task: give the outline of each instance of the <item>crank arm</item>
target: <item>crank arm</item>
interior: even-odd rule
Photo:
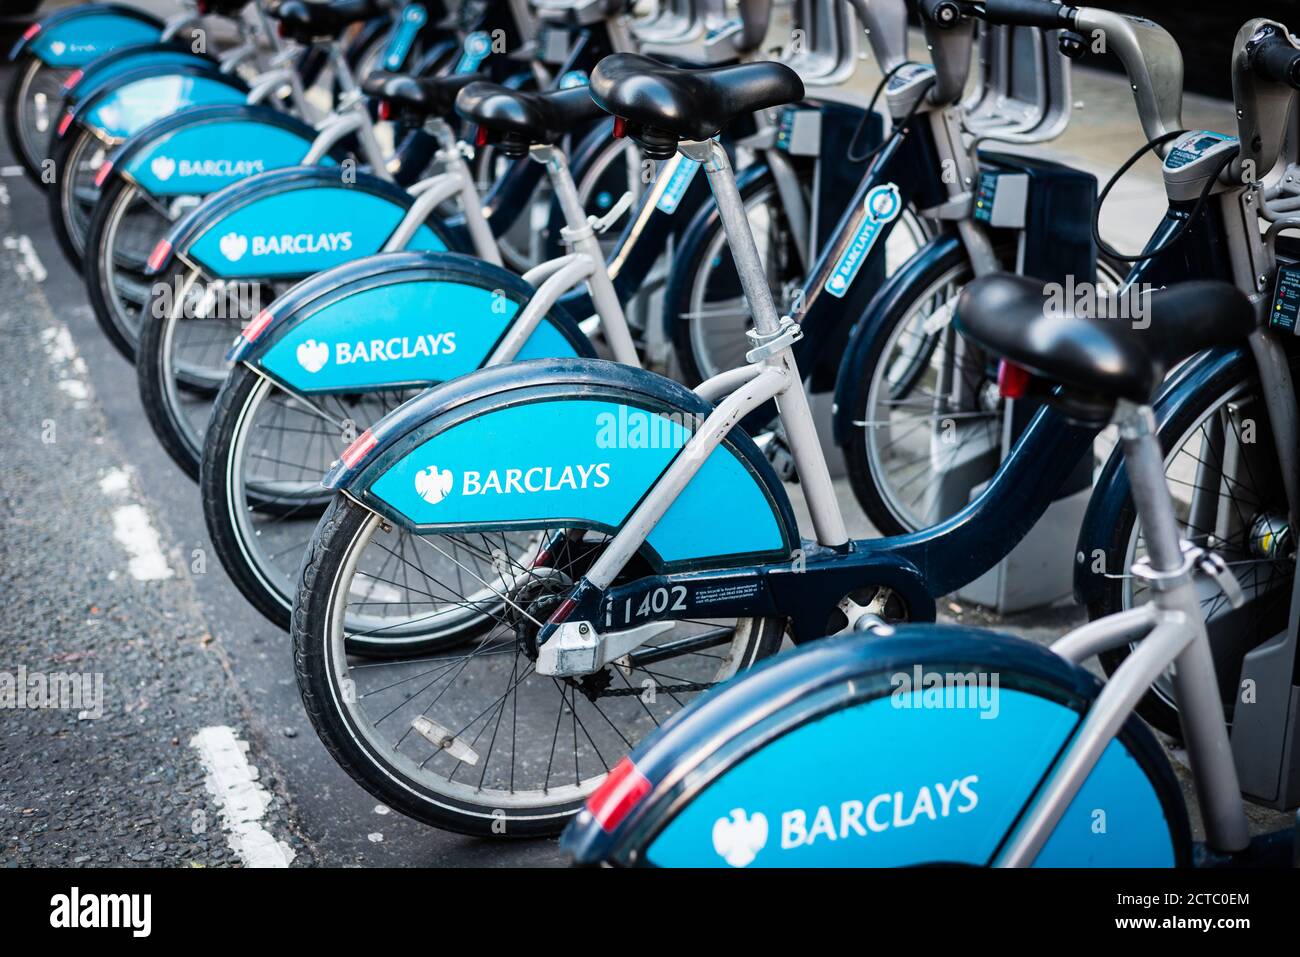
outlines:
[[[556,677],[577,677],[593,673],[624,656],[651,639],[673,628],[674,622],[650,622],[625,630],[600,634],[590,622],[575,620],[561,623],[539,649],[535,670],[540,674]]]

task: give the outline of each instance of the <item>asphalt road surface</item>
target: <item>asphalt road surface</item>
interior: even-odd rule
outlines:
[[[112,348],[95,323],[80,276],[68,266],[51,233],[46,198],[0,149],[0,449],[0,673],[45,676],[64,692],[64,707],[0,710],[0,858],[6,865],[355,866],[546,866],[564,863],[553,841],[483,841],[432,830],[389,811],[354,783],[328,756],[304,716],[294,679],[287,636],[253,612],[226,577],[207,541],[196,488],[164,454],[143,416],[133,368]],[[1081,619],[1077,609],[1063,608],[999,623],[1008,630],[1045,642]],[[1113,139],[1101,138],[1078,161],[1111,170]],[[1093,106],[1127,92],[1110,80],[1087,85]],[[1084,129],[1120,123],[1096,108],[1079,116]],[[1257,830],[1285,826],[1287,818],[1253,808]],[[945,602],[943,615],[984,621],[977,611]],[[867,533],[860,516],[849,515],[855,533]],[[1220,112],[1223,106],[1206,101],[1197,110]],[[1075,141],[1052,144],[1075,154]],[[1159,204],[1149,188],[1141,199]]]
[[[553,841],[486,842],[426,828],[382,807],[343,772],[326,753],[304,715],[293,675],[288,637],[252,610],[226,577],[208,544],[196,487],[166,456],[143,417],[133,369],[101,335],[79,276],[68,266],[50,230],[46,197],[17,168],[7,150],[0,157],[0,331],[0,498],[0,672],[84,677],[81,704],[94,703],[96,674],[102,682],[102,717],[78,717],[86,708],[0,710],[0,859],[7,865],[233,865],[238,863],[348,866],[553,865],[563,861]]]

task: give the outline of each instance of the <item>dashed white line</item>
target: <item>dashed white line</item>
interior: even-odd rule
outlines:
[[[271,803],[271,796],[257,781],[259,771],[248,763],[246,755],[247,745],[239,741],[229,726],[215,726],[200,729],[189,742],[197,752],[207,774],[206,785],[218,803],[230,846],[247,867],[287,868],[296,855],[286,843],[277,841],[260,823]]]
[[[41,331],[40,339],[51,364],[59,375],[58,388],[74,400],[75,407],[84,408],[88,403],[91,393],[86,377],[88,368],[78,353],[69,330],[63,326],[51,326]]]
[[[7,236],[3,238],[3,247],[7,250],[16,251],[20,259],[16,265],[16,271],[21,278],[31,279],[37,282],[44,282],[48,277],[48,272],[40,258],[30,238],[24,234],[17,236]]]
[[[129,489],[131,477],[129,470],[122,468],[110,468],[102,476],[99,483],[101,491],[106,495],[113,496],[120,495]]]
[[[121,506],[112,512],[114,536],[127,552],[129,557],[128,571],[136,581],[150,581],[170,579],[175,576],[162,550],[158,534],[143,506],[135,504]]]

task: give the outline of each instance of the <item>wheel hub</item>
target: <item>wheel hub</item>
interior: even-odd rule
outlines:
[[[505,612],[505,619],[514,631],[517,643],[531,660],[536,661],[539,647],[537,639],[542,626],[562,602],[573,585],[567,574],[553,573],[542,577],[530,577],[511,591]]]

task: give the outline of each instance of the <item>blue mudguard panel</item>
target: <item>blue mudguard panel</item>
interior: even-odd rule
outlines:
[[[712,783],[664,830],[648,850],[647,862],[663,866],[907,866],[933,864],[985,865],[990,861],[1077,724],[1078,714],[1066,706],[1031,693],[994,686],[962,688],[945,703],[943,689],[894,693],[835,712],[795,729],[752,755]],[[1114,740],[1036,862],[1040,866],[1173,866],[1173,844],[1159,799],[1142,769],[1119,741]]]
[[[86,66],[74,86],[66,92],[64,99],[65,106],[71,106],[96,94],[126,74],[146,68],[156,73],[169,72],[177,66],[194,66],[213,70],[216,65],[210,58],[198,55],[173,43],[151,43],[121,48],[97,59]]]
[[[506,271],[453,253],[388,253],[321,273],[307,282],[316,287],[333,280],[337,287],[293,309],[297,286],[287,294],[289,309],[274,303],[275,321],[248,351],[236,347],[231,358],[246,361],[294,391],[309,394],[438,384],[481,367],[534,290]],[[519,359],[596,355],[575,322],[561,310],[552,310],[525,344]],[[369,272],[364,278],[348,280],[363,267]]]
[[[653,786],[650,795],[610,834],[584,814],[566,834],[565,845],[581,862],[611,860],[672,866],[881,866],[990,863],[1101,688],[1095,677],[1037,646],[1011,636],[965,627],[900,626],[892,637],[858,635],[812,643],[760,666],[704,697],[632,753],[632,761]],[[1036,861],[1037,866],[1168,866],[1188,863],[1190,838],[1178,783],[1150,732],[1133,717],[1107,749]],[[718,746],[701,755],[699,740],[718,741]]]
[[[315,132],[304,123],[268,107],[239,105],[201,108],[159,120],[137,133],[111,157],[115,175],[121,175],[155,196],[210,194],[234,182],[265,171],[300,164],[311,145]],[[333,165],[333,160],[326,158],[324,165]]]
[[[337,173],[315,167],[295,167],[264,173],[213,194],[173,231],[173,237],[185,237],[173,245],[215,277],[244,278],[303,276],[379,252],[409,209],[410,196],[376,178],[358,174],[356,184],[345,184]],[[446,243],[427,225],[420,225],[407,249],[438,251],[446,249]]]
[[[166,74],[143,76],[134,71],[120,78],[120,82],[84,101],[76,108],[74,116],[77,123],[98,131],[102,136],[116,140],[125,139],[160,118],[191,107],[243,103],[248,91],[239,81],[207,69],[181,66]]]
[[[371,487],[371,493],[415,526],[423,528],[543,527],[576,526],[616,531],[685,444],[691,432],[668,410],[652,410],[625,402],[567,397],[525,403],[480,414],[431,438],[398,461]],[[693,481],[691,492],[678,500],[652,533],[649,542],[664,563],[688,561],[714,555],[765,553],[783,549],[782,531],[763,490],[730,450],[718,449]],[[639,429],[645,438],[644,447],[622,441]]]
[[[361,500],[406,526],[424,530],[578,527],[617,532],[647,491],[678,454],[709,406],[680,386],[646,372],[596,360],[533,360],[481,370],[434,389],[377,423],[374,454],[330,474],[328,487],[346,487]],[[775,475],[747,436],[738,432],[714,452],[650,535],[648,558],[657,568],[704,562],[732,563],[756,556],[788,556],[797,534],[789,504]]]
[[[11,57],[27,51],[52,67],[68,69],[84,66],[105,53],[124,46],[156,41],[161,36],[161,22],[144,12],[109,4],[89,4],[79,8],[73,8],[43,19],[41,28],[32,38],[19,43]]]

